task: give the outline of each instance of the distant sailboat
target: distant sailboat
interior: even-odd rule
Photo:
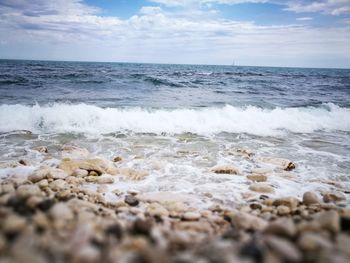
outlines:
[[[233,66],[235,66],[235,60],[233,60],[232,65]]]

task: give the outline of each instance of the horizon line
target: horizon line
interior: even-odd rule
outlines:
[[[32,61],[55,62],[59,62],[82,63],[105,63],[128,64],[142,64],[165,65],[177,65],[204,66],[216,66],[239,67],[249,67],[282,68],[288,68],[311,69],[330,69],[349,70],[350,68],[344,67],[325,67],[291,66],[286,66],[254,65],[242,65],[238,64],[232,65],[232,62],[227,64],[205,64],[183,63],[174,63],[146,62],[139,62],[117,61],[102,61],[80,60],[62,60],[46,59],[42,59],[8,58],[0,58],[0,60],[26,61]]]

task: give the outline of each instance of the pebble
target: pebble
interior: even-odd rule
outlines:
[[[332,243],[328,240],[326,239],[322,236],[318,234],[310,232],[305,232],[307,233],[302,233],[298,241],[298,244],[301,249],[305,251],[313,251],[321,249],[319,248],[324,248],[328,249],[332,247]]]
[[[124,159],[120,156],[117,156],[113,158],[113,162],[119,162],[123,160]]]
[[[27,222],[25,218],[13,214],[6,217],[6,218],[3,222],[1,228],[2,226],[2,231],[5,233],[15,233],[20,232],[24,230],[27,224]]]
[[[73,258],[72,262],[84,262],[88,263],[99,262],[100,254],[100,252],[97,247],[90,244],[84,244],[80,246],[79,246],[76,251],[75,250],[73,254]]]
[[[323,195],[323,201],[326,202],[336,202],[346,200],[346,198],[342,193],[328,192],[326,193],[321,194]]]
[[[67,182],[61,179],[59,179],[54,181],[49,184],[50,189],[51,189],[56,192],[57,191],[61,191],[67,189],[69,186]]]
[[[319,213],[316,217],[316,222],[324,229],[326,229],[334,233],[339,232],[340,230],[340,217],[338,213],[336,211],[332,210],[331,211],[327,211]]]
[[[216,166],[212,168],[211,169],[212,172],[219,174],[231,174],[236,175],[240,174],[240,170],[236,167],[231,165],[224,165],[220,166]]]
[[[57,203],[49,210],[49,214],[53,220],[62,220],[64,221],[71,220],[74,218],[74,215],[70,208],[64,203],[60,202],[58,203]]]
[[[274,188],[272,186],[265,184],[259,183],[255,183],[249,186],[249,190],[262,193],[270,193],[274,192]]]
[[[46,146],[39,146],[32,149],[35,150],[41,153],[48,153],[48,150]]]
[[[147,236],[150,234],[152,227],[152,221],[148,219],[146,220],[140,219],[136,219],[133,224],[133,228],[132,229],[134,234],[141,234]]]
[[[126,203],[131,206],[137,206],[139,204],[139,200],[135,197],[131,195],[126,195],[124,201]]]
[[[281,168],[286,171],[289,171],[295,169],[296,165],[291,161],[287,159],[279,158],[272,158],[264,157],[266,158],[261,158],[259,159],[263,162],[272,164],[277,166]]]
[[[291,238],[295,236],[297,231],[296,227],[292,219],[288,218],[280,218],[276,220],[269,223],[264,232],[268,234],[271,234],[286,237]]]
[[[240,229],[251,230],[249,229],[258,230],[262,230],[266,228],[268,224],[265,220],[256,216],[243,212],[231,212],[226,215],[231,219],[232,224],[237,228]]]
[[[8,183],[6,184],[4,184],[0,185],[0,195],[1,195],[14,192],[15,190],[14,186],[12,184]]]
[[[294,209],[299,205],[299,200],[297,198],[293,197],[287,197],[283,198],[279,198],[274,200],[273,203],[274,206],[278,206],[283,205],[288,207],[293,210]]]
[[[114,178],[110,176],[100,176],[99,178],[98,176],[96,183],[101,184],[110,184],[114,183]]]
[[[60,179],[64,179],[69,175],[64,171],[60,169],[51,168],[53,169],[49,169],[47,176],[48,179],[53,179],[55,180]]]
[[[89,172],[87,170],[81,169],[76,169],[72,172],[72,176],[79,177],[84,177],[88,176]]]
[[[158,217],[167,216],[165,217],[169,216],[169,211],[161,205],[157,203],[152,203],[148,205],[146,211],[150,216],[160,216]]]
[[[282,261],[289,262],[297,262],[301,261],[302,257],[301,253],[293,243],[288,240],[281,238],[273,236],[269,236],[265,238],[265,241],[270,248],[276,253],[280,255],[284,260]]]
[[[267,176],[262,174],[253,174],[251,175],[247,175],[247,179],[248,179],[255,182],[263,182],[267,181]]]
[[[303,204],[308,206],[311,205],[315,204],[319,204],[320,202],[317,196],[314,192],[305,192],[303,196]]]
[[[192,221],[196,221],[200,219],[201,215],[200,213],[196,212],[185,212],[183,215],[183,219],[185,220]]]
[[[17,197],[21,199],[25,199],[31,196],[42,195],[40,188],[36,185],[22,185],[17,188],[16,193]]]
[[[277,214],[283,216],[281,215],[286,215],[290,214],[291,211],[289,207],[284,205],[279,205],[281,206],[278,206],[276,210],[277,210]]]
[[[44,179],[40,181],[36,184],[42,189],[45,188],[49,186],[49,183],[47,179]]]

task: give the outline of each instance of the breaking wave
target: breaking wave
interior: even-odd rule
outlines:
[[[154,133],[172,133],[170,134],[189,132],[205,135],[223,132],[238,133],[246,133],[265,136],[282,134],[286,131],[298,133],[309,133],[320,130],[333,131],[331,130],[350,131],[350,108],[340,107],[329,102],[318,107],[283,108],[265,109],[253,106],[241,107],[236,107],[229,105],[222,107],[213,107],[198,109],[175,109],[171,110],[165,109],[121,108],[103,108],[91,105],[83,104],[72,105],[68,104],[36,105],[32,106],[22,105],[8,105],[4,104],[0,106],[0,132],[7,132],[17,130],[29,130],[35,133],[60,133],[71,132],[100,134],[123,131]]]

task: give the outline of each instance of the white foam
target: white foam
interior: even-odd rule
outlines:
[[[112,132],[125,131],[159,133],[178,133],[189,132],[206,135],[222,132],[247,133],[264,136],[281,134],[285,131],[304,133],[309,133],[319,130],[333,130],[350,131],[350,109],[341,107],[330,103],[317,107],[284,108],[266,109],[250,106],[241,108],[228,105],[220,108],[214,107],[199,109],[181,109],[167,110],[163,109],[155,110],[136,108],[101,108],[96,106],[84,104],[73,105],[69,104],[37,105],[32,106],[20,105],[0,105],[0,132],[7,132],[15,130],[29,130],[36,133],[77,132],[99,134]]]

